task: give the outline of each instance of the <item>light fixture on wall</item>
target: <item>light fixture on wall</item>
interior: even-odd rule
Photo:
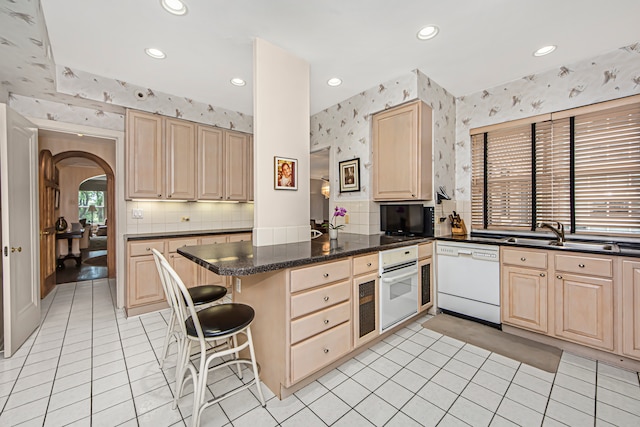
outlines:
[[[329,181],[322,179],[323,183],[321,189],[321,194],[327,199],[329,199],[330,195],[330,186]]]
[[[94,215],[97,210],[96,206],[92,204],[93,205],[89,205],[88,210],[91,214],[91,222],[93,225],[94,221]]]

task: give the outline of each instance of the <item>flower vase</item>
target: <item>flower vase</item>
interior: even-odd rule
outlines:
[[[336,240],[338,237],[338,229],[329,228],[329,236],[331,240]]]

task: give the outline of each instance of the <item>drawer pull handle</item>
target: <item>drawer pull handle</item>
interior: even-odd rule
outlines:
[[[370,263],[369,261],[367,264],[367,267],[371,267],[372,265],[371,261]]]
[[[148,247],[147,246],[146,251],[150,251],[150,247]]]
[[[329,353],[330,350],[328,348],[324,348],[323,351],[325,354]]]
[[[583,268],[585,267],[585,264],[579,264],[578,267]]]
[[[562,276],[561,275],[557,275],[556,278],[558,279],[562,279]]]
[[[526,261],[526,258],[524,257],[519,258],[522,260],[520,261],[524,261],[522,262]]]
[[[326,296],[323,298],[325,302],[329,301],[329,296]]]
[[[324,273],[323,276],[324,278],[328,278],[329,277],[329,273]]]
[[[325,319],[324,322],[325,325],[329,324],[329,320],[327,319]]]
[[[545,273],[540,273],[540,277],[545,277]]]

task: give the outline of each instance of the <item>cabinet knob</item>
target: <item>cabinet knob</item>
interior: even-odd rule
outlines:
[[[583,268],[585,267],[585,264],[579,264],[578,267]]]
[[[519,258],[522,260],[520,261],[524,261],[522,262],[526,261],[526,258],[524,257]]]
[[[218,197],[221,199],[223,199],[223,196]]]
[[[329,301],[329,296],[326,296],[323,298],[325,302]]]
[[[414,194],[410,195],[415,198],[417,196]]]
[[[160,198],[161,196],[161,194],[159,194],[156,196]]]
[[[150,251],[150,247],[148,247],[147,246],[146,251]]]
[[[170,194],[166,197],[170,198],[173,196]]]
[[[329,273],[324,273],[323,276],[324,278],[328,278],[329,277]]]
[[[371,267],[372,265],[371,261],[370,263],[369,261],[367,264],[367,267]]]
[[[540,273],[540,277],[545,277],[546,276],[545,273]]]
[[[562,276],[561,275],[557,275],[556,278],[558,279],[562,279]]]
[[[330,350],[328,348],[324,348],[323,352],[326,354],[329,353]]]
[[[325,325],[329,324],[329,320],[327,319],[325,319],[324,322]]]

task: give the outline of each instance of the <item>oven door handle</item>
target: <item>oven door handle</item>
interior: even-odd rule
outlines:
[[[414,269],[409,272],[395,276],[391,277],[384,277],[382,278],[382,282],[387,283],[389,283],[397,281],[417,274],[418,273],[418,269]]]

